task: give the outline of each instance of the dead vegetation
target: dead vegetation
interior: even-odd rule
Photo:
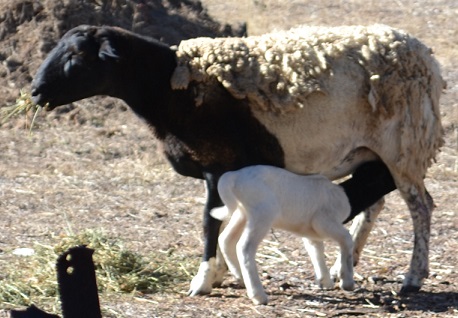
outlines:
[[[21,306],[28,306],[38,301],[41,307],[54,312],[59,306],[55,266],[57,257],[72,247],[83,245],[94,250],[93,260],[95,264],[98,290],[103,295],[126,293],[139,297],[144,294],[149,294],[161,292],[180,292],[174,287],[179,282],[188,281],[191,277],[189,271],[195,269],[193,262],[184,262],[174,251],[156,251],[145,257],[124,247],[124,243],[118,239],[109,236],[103,231],[97,230],[87,230],[79,234],[67,235],[61,235],[52,238],[53,245],[47,245],[36,241],[30,248],[19,248],[12,251],[15,256],[6,268],[5,277],[0,280],[0,301],[2,305],[14,308]]]
[[[12,253],[15,249],[57,245],[62,238],[90,230],[101,231],[121,242],[126,250],[167,269],[163,284],[165,288],[146,293],[103,292],[100,297],[104,317],[187,317],[191,316],[250,317],[346,317],[353,316],[376,317],[457,317],[458,300],[456,191],[458,186],[458,74],[456,17],[458,8],[452,0],[362,1],[301,0],[293,1],[220,1],[206,0],[202,3],[215,22],[232,23],[247,21],[249,34],[258,34],[303,23],[328,25],[381,22],[407,30],[434,48],[449,86],[441,102],[446,144],[427,177],[427,187],[435,199],[437,207],[433,215],[430,260],[431,274],[419,294],[404,296],[397,295],[412,252],[412,225],[407,209],[397,193],[391,193],[355,271],[358,289],[350,294],[338,290],[322,292],[314,288],[312,267],[299,239],[276,231],[265,241],[258,256],[264,284],[271,300],[270,306],[252,306],[245,294],[230,278],[209,297],[188,298],[186,294],[191,275],[195,274],[202,250],[201,233],[201,215],[206,191],[200,181],[178,176],[162,158],[148,128],[121,103],[109,98],[96,98],[76,103],[49,113],[41,112],[31,135],[24,129],[26,118],[20,115],[0,128],[0,284],[13,275],[36,277],[28,269],[33,261],[27,257],[20,258]],[[172,16],[187,30],[196,31],[183,23],[189,19],[176,17],[188,10],[190,19],[198,25],[204,12],[187,6],[176,6],[177,1],[88,1],[65,0],[54,1],[0,0],[0,105],[13,105],[22,87],[27,88],[34,71],[65,28],[77,23],[133,23],[128,14],[137,4],[146,3],[145,16],[163,21]],[[58,304],[53,300],[34,296],[29,300],[58,313]],[[103,9],[112,20],[96,20],[93,15]],[[2,301],[0,306],[5,317],[7,309],[21,305]],[[80,21],[68,17],[71,11],[85,19]],[[336,253],[329,249],[328,256],[332,260]],[[50,273],[54,265],[51,261],[48,265]]]

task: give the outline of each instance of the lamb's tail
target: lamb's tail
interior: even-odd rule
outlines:
[[[223,221],[227,219],[231,216],[232,213],[230,213],[226,206],[221,206],[223,207],[218,207],[211,210],[210,214],[212,217],[221,221]]]
[[[220,179],[218,183],[218,191],[221,198],[225,206],[215,208],[211,210],[210,215],[216,219],[223,221],[229,219],[237,208],[238,204],[236,197],[233,192],[235,183],[236,175],[232,173],[228,172],[223,175]]]

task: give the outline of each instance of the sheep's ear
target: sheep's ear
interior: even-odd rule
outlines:
[[[117,51],[112,45],[109,40],[104,40],[101,44],[98,55],[100,59],[105,61],[111,59],[118,60],[121,58],[120,57],[117,52]]]

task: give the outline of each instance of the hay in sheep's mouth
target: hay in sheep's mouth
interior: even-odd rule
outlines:
[[[48,105],[43,106],[34,104],[31,97],[31,95],[28,91],[21,90],[20,95],[16,100],[16,103],[13,105],[0,108],[0,126],[4,124],[14,117],[25,113],[26,118],[29,118],[28,115],[30,111],[33,111],[33,115],[29,126],[29,120],[26,120],[26,127],[29,127],[30,132],[33,129],[36,118],[43,108],[47,109]]]

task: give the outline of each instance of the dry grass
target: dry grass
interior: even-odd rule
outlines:
[[[32,248],[15,249],[9,263],[3,268],[5,275],[0,281],[0,303],[3,308],[8,308],[38,304],[43,308],[56,313],[59,303],[55,267],[57,257],[70,248],[75,246],[84,245],[95,250],[93,257],[96,270],[97,283],[99,292],[104,296],[117,293],[127,293],[134,297],[138,297],[146,293],[171,292],[177,292],[175,286],[179,283],[187,282],[192,276],[188,273],[196,271],[196,267],[187,262],[183,262],[180,256],[172,251],[155,251],[146,257],[125,248],[124,243],[98,230],[88,230],[80,234],[67,236],[63,235],[53,238],[54,245],[47,245],[35,242]]]

